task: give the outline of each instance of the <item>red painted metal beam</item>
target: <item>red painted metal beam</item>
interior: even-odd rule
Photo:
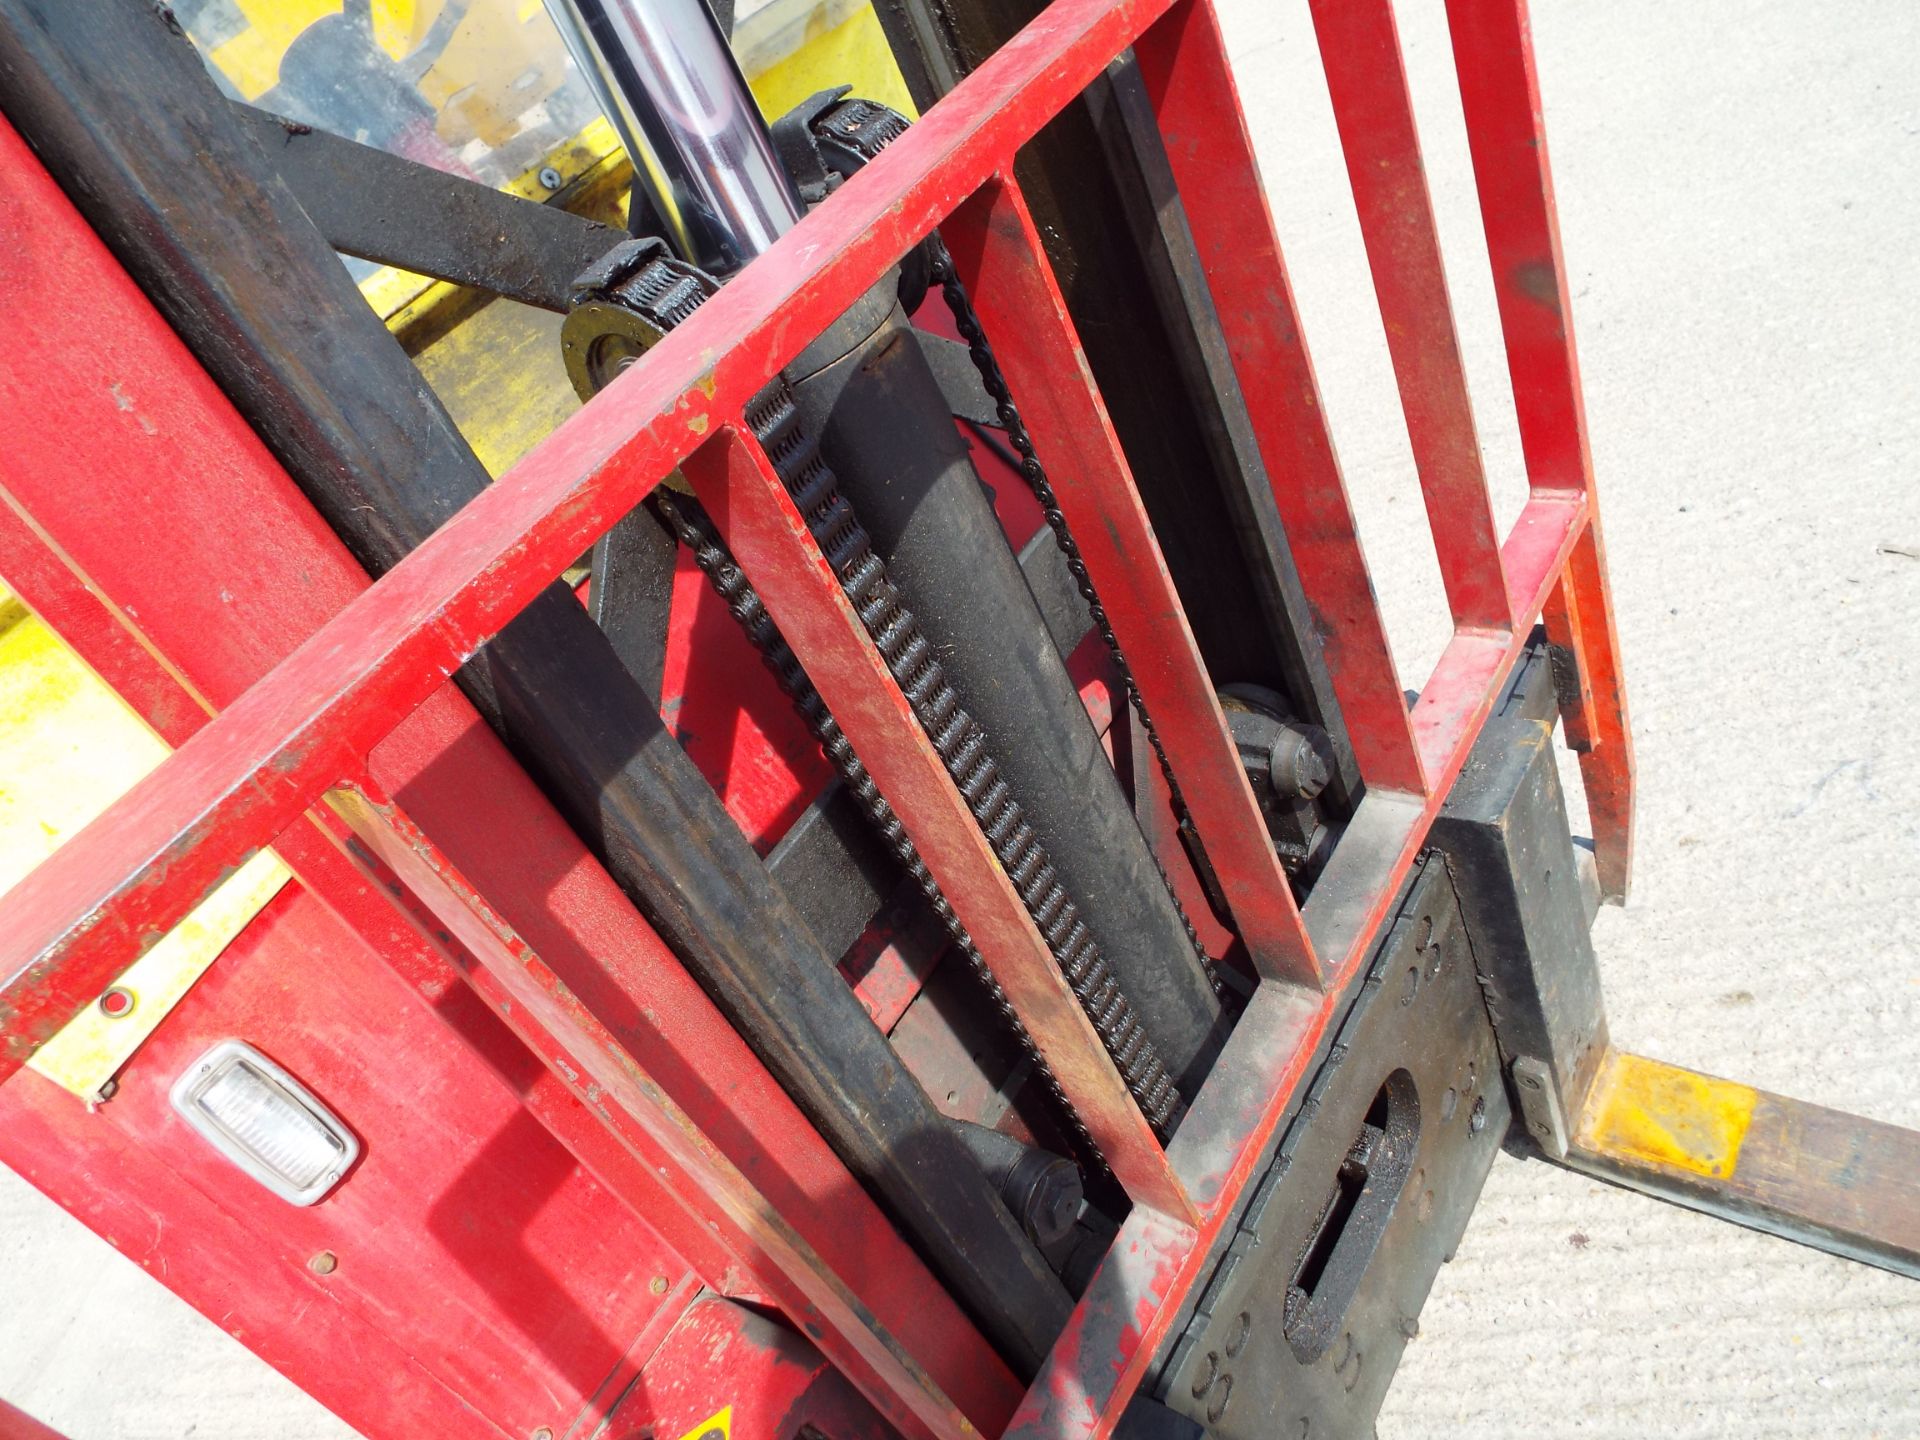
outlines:
[[[1312,0],[1312,17],[1444,584],[1455,624],[1459,628],[1504,630],[1513,623],[1476,428],[1454,322],[1396,25],[1390,0]]]
[[[68,1440],[64,1435],[39,1421],[0,1398],[0,1440]]]
[[[773,618],[913,841],[1120,1181],[1136,1203],[1185,1221],[1193,1210],[1164,1153],[966,804],[760,446],[744,429],[728,429],[682,467]]]
[[[941,231],[995,346],[995,353],[1048,473],[1091,578],[1162,742],[1207,855],[1219,879],[1241,937],[1261,976],[1318,987],[1321,977],[1296,904],[1230,735],[1219,702],[1023,198],[1013,181],[1002,177],[958,208]]]
[[[1215,16],[1206,0],[1181,0],[1163,25],[1140,35],[1165,7],[1145,0],[1058,0],[1042,17],[587,410],[194,739],[150,781],[0,906],[0,925],[42,960],[78,957],[54,1003],[3,1020],[18,1058],[63,1003],[85,1003],[91,966],[197,899],[218,866],[264,840],[356,762],[355,756],[698,442],[734,424],[743,401],[916,238],[1009,162],[1013,151],[1129,41],[1136,41],[1236,361],[1249,376],[1255,424],[1326,640],[1370,792],[1335,858],[1352,881],[1324,948],[1336,987],[1355,972],[1522,640],[1519,633],[1462,636],[1437,668],[1411,721],[1402,703],[1235,99]],[[1037,1381],[1023,1415],[1052,1434],[1104,1434],[1199,1273],[1235,1186],[1272,1132],[1334,1002],[1277,984],[1262,987],[1179,1136],[1180,1177],[1153,1171],[1154,1150],[1110,1113],[1140,1204]],[[903,734],[913,721],[873,655],[825,570],[756,448],[730,436],[718,470],[701,481],[723,514],[732,486],[754,502],[728,521],[758,580],[791,587],[775,609],[801,654],[832,672],[821,686],[857,743],[870,734],[897,790],[968,903],[1031,990],[1023,1003],[1069,1043],[1076,1014],[1059,1011],[1004,885],[942,818],[958,798]],[[599,1023],[395,813],[376,807],[358,814],[366,835],[468,942],[526,1019],[566,1039],[566,1059],[628,1115],[648,1113],[642,1077],[594,1029]],[[1576,555],[1560,611],[1591,667],[1593,694],[1618,697],[1599,677],[1614,653],[1586,484],[1545,483],[1529,449],[1537,494],[1501,551],[1513,615],[1537,614]],[[1624,751],[1624,704],[1589,728],[1616,767]],[[1185,1216],[1181,1179],[1208,1197],[1196,1226],[1168,1226],[1157,1202]],[[1089,1063],[1076,1079],[1097,1100],[1118,1078]],[[908,1363],[869,1334],[859,1364]],[[18,1002],[37,980],[30,968],[10,974],[5,998]],[[1489,15],[1498,41],[1500,7],[1460,4],[1454,14]],[[783,1278],[805,1282],[805,1255],[782,1259]],[[1536,142],[1536,205],[1552,206]],[[1532,94],[1523,23],[1516,20],[1521,68]],[[1564,313],[1564,285],[1553,244],[1551,276]],[[1578,386],[1563,326],[1563,378]],[[1087,1035],[1059,1053],[1085,1061]],[[1379,842],[1346,857],[1355,835]],[[842,1304],[830,1286],[813,1304]]]
[[[346,851],[376,881],[389,869],[421,907],[420,920],[453,964],[476,977],[476,987],[521,1039],[636,1160],[668,1178],[675,1202],[699,1217],[767,1284],[775,1300],[796,1325],[829,1346],[834,1359],[889,1420],[907,1436],[967,1440],[975,1428],[898,1339],[879,1325],[855,1291],[825,1263],[780,1211],[703,1133],[646,1068],[513,930],[390,798],[342,788],[328,802],[381,865],[369,867],[362,851]]]
[[[1617,903],[1624,901],[1630,886],[1634,831],[1635,769],[1629,720],[1603,544],[1596,516],[1571,554],[1567,569],[1543,613],[1550,640],[1574,654],[1578,676],[1578,699],[1563,712],[1567,742],[1579,755],[1602,895]]]
[[[1156,110],[1172,166],[1304,588],[1363,778],[1370,785],[1422,794],[1425,787],[1401,685],[1390,653],[1242,109],[1211,0],[1182,0],[1135,45],[1136,56]]]
[[[0,572],[171,743],[179,744],[366,586],[366,577],[10,129],[0,125],[0,231],[12,248],[0,281],[0,409],[14,438],[0,458]],[[371,770],[598,1013],[616,1018],[621,1044],[647,1056],[650,1069],[839,1274],[859,1277],[863,1304],[924,1361],[979,1428],[996,1430],[1019,1393],[1008,1371],[724,1019],[457,692],[445,686],[371,753]],[[407,977],[435,1014],[447,1019],[447,967],[304,821],[276,839],[308,888]],[[675,1208],[656,1208],[648,1175],[545,1071],[536,1070],[527,1107],[611,1189],[673,1235]],[[696,1243],[700,1220],[677,1236],[711,1284],[747,1296],[763,1288],[738,1260]],[[86,434],[93,484],[73,485],[71,435]],[[48,292],[69,297],[55,316],[37,304]],[[102,332],[117,337],[111,355],[86,340]],[[837,1355],[845,1346],[830,1332],[819,1343]],[[697,1174],[682,1187],[695,1196],[705,1189]]]
[[[1164,7],[1153,0],[1059,0],[837,194],[835,205],[817,208],[655,350],[450,521],[229,712],[96,823],[94,840],[64,848],[8,898],[12,958],[0,994],[0,1079],[102,989],[126,962],[200,901],[226,871],[289,824],[311,799],[353,768],[365,751],[638,501],[705,436],[737,416],[749,397],[1065,104]]]
[[[1624,899],[1629,885],[1633,837],[1634,760],[1616,624],[1610,598],[1564,261],[1525,0],[1447,0],[1453,48],[1525,460],[1534,491],[1577,491],[1589,499],[1588,534],[1575,553],[1569,586],[1545,613],[1553,640],[1574,650],[1587,705],[1567,714],[1567,732],[1580,748],[1602,893],[1615,901]]]

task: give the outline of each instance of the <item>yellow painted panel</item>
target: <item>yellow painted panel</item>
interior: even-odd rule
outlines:
[[[12,886],[165,758],[169,749],[51,630],[11,594],[0,588],[0,892]],[[271,851],[254,857],[124,974],[119,983],[135,1000],[132,1010],[116,1019],[91,1006],[35,1055],[32,1066],[85,1100],[92,1099],[192,984],[290,876]]]
[[[281,59],[292,41],[319,19],[342,12],[342,0],[235,0],[244,27],[208,52],[210,60],[249,101],[256,100],[279,81]],[[402,60],[419,44],[444,5],[444,0],[416,4],[414,0],[377,0],[370,9],[374,39],[393,60]]]
[[[168,748],[17,599],[0,591],[0,787],[0,890],[9,889],[67,838],[78,831],[164,758]]]
[[[258,853],[122,974],[114,989],[125,992],[133,1007],[122,1015],[107,1015],[97,1003],[81,1013],[31,1057],[29,1066],[80,1098],[91,1101],[220,954],[291,877],[285,866],[271,850]]]
[[[341,0],[239,0],[238,7],[247,24],[235,36],[212,49],[209,58],[249,102],[255,100],[278,82],[281,58],[291,42],[318,19],[341,11]]]
[[[1759,1095],[1753,1088],[1624,1053],[1612,1052],[1596,1078],[1581,1120],[1577,1148],[1635,1163],[1678,1170],[1724,1179],[1734,1173]]]
[[[836,25],[808,33],[805,42],[787,56],[747,77],[751,88],[767,120],[775,120],[819,90],[841,84],[851,85],[855,95],[887,105],[914,119],[918,115],[871,5],[865,5]]]

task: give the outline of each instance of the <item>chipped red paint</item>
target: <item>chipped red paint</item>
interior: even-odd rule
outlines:
[[[1051,1439],[1107,1433],[1189,1293],[1459,770],[1536,614],[1577,654],[1582,703],[1568,717],[1588,775],[1605,884],[1623,890],[1631,827],[1631,753],[1524,10],[1517,0],[1449,0],[1463,94],[1533,495],[1492,557],[1476,513],[1439,537],[1457,632],[1410,712],[1400,694],[1214,13],[1208,0],[1056,0],[1018,37],[648,356],[375,587],[344,569],[288,567],[285,544],[209,548],[176,601],[125,534],[86,532],[87,497],[19,496],[23,471],[62,457],[34,438],[0,458],[0,545],[86,586],[117,568],[116,581],[72,602],[76,629],[186,743],[160,771],[0,904],[8,955],[0,1077],[248,850],[285,833],[291,853],[315,844],[303,814],[329,787],[360,777],[372,800],[342,799],[364,849],[333,852],[359,872],[358,928],[412,926],[412,989],[446,997],[458,972],[546,1066],[523,1105],[628,1207],[709,1231],[685,1258],[778,1304],[891,1423],[919,1435],[998,1429],[1011,1410],[1007,1376],[890,1230],[819,1228],[834,1197],[812,1133],[780,1135],[789,1107],[696,992],[613,1033],[609,1003],[690,981],[576,844],[552,893],[532,893],[422,758],[470,744],[503,786],[529,790],[443,677],[681,460],[1108,1152],[1136,1205],[1009,1429]],[[1073,457],[1061,496],[1095,543],[1089,556],[1206,838],[1238,881],[1233,917],[1264,979],[1169,1150],[1155,1145],[764,459],[737,427],[742,403],[921,234],[958,211],[952,239],[984,300],[1052,323],[992,327],[1045,447]],[[1001,182],[1016,149],[1129,43],[1135,45],[1369,790],[1301,912],[1254,835],[1204,672],[1017,195]],[[1361,74],[1342,47],[1333,81],[1350,157],[1386,157],[1399,182],[1357,186],[1383,308],[1425,337],[1395,352],[1423,477],[1440,494],[1485,492],[1467,449],[1471,429],[1399,65]],[[189,502],[211,505],[236,457],[288,509],[293,540],[339,560],[335,544],[199,371],[174,354],[135,406],[172,453],[144,455],[124,473],[178,475]],[[27,283],[47,289],[45,266],[99,270],[110,293],[125,277],[34,227],[24,200],[4,198]],[[305,623],[286,625],[279,603],[210,603],[206,580],[249,564],[294,589]],[[806,784],[796,769],[740,795],[735,815],[770,834]],[[22,394],[57,393],[63,345],[36,353],[25,339],[0,360]],[[1384,10],[1318,12],[1329,44],[1392,41]],[[96,402],[129,355],[92,346],[79,393]],[[191,653],[213,668],[171,694],[157,677]],[[195,631],[254,625],[237,662]],[[629,957],[599,989],[578,955]],[[702,1041],[737,1077],[726,1087],[704,1082]],[[8,132],[3,168],[45,184]],[[203,727],[182,703],[203,694],[224,709]],[[632,1170],[663,1165],[680,1180],[662,1190]],[[536,794],[525,803],[537,828],[560,824]],[[569,1103],[595,1118],[590,1132],[564,1118]],[[189,513],[151,524],[194,534]],[[145,306],[134,336],[158,344]]]

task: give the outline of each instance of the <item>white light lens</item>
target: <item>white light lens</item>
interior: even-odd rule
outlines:
[[[235,1039],[219,1042],[175,1082],[170,1095],[175,1110],[230,1160],[277,1194],[297,1205],[310,1205],[326,1194],[358,1157],[359,1143],[298,1081],[251,1046]]]

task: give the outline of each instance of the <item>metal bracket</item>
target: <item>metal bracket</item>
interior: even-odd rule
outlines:
[[[441,171],[236,101],[231,104],[233,119],[249,133],[326,241],[345,254],[487,291],[540,308],[566,313],[572,279],[627,236],[615,227]]]
[[[1529,1134],[1542,1151],[1553,1159],[1564,1159],[1569,1149],[1568,1129],[1550,1067],[1544,1061],[1531,1057],[1522,1057],[1513,1062],[1511,1071],[1523,1121]]]
[[[1481,986],[1529,1137],[1556,1160],[1567,1153],[1571,1125],[1607,1046],[1607,1029],[1580,854],[1571,836],[1554,753],[1555,683],[1550,647],[1538,634],[1516,662],[1514,673],[1431,833],[1433,842],[1446,856],[1475,952]]]
[[[1151,1397],[1219,1440],[1266,1440],[1276,1434],[1338,1440],[1371,1437],[1373,1420],[1440,1266],[1454,1252],[1508,1125],[1511,1113],[1458,904],[1442,863],[1434,859],[1415,877],[1264,1176],[1251,1185],[1237,1229],[1229,1232],[1191,1318],[1160,1364]]]

